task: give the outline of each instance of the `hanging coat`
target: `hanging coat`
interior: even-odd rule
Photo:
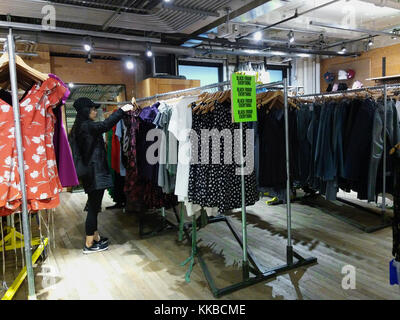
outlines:
[[[105,189],[113,187],[113,181],[107,161],[107,155],[104,140],[102,134],[108,131],[122,119],[124,113],[123,110],[119,109],[102,122],[95,122],[89,119],[82,122],[78,131],[72,138],[78,146],[73,152],[79,152],[82,159],[80,166],[86,166],[85,175],[80,177],[82,185],[86,193],[90,193],[91,191]],[[74,159],[78,158],[75,154]]]

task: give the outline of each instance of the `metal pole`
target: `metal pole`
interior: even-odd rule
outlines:
[[[386,161],[387,155],[386,148],[387,142],[386,138],[387,122],[387,84],[384,84],[384,125],[383,132],[384,130],[383,145],[383,179],[382,200],[382,211],[383,219],[385,218],[386,206]]]
[[[243,278],[248,280],[249,276],[249,268],[247,252],[247,232],[246,213],[245,190],[244,164],[244,155],[243,128],[243,124],[244,123],[240,122],[240,148],[241,170],[241,185],[242,207],[242,226],[243,248]]]
[[[284,100],[285,122],[285,135],[286,157],[286,170],[287,174],[286,191],[286,200],[287,222],[288,239],[287,244],[287,264],[293,264],[293,253],[291,233],[291,213],[290,190],[290,165],[289,142],[289,126],[288,103],[288,81],[286,77],[284,80]]]
[[[32,264],[31,245],[30,238],[31,240],[28,216],[27,199],[25,177],[23,151],[19,106],[17,80],[16,66],[15,59],[15,46],[12,33],[12,29],[10,27],[8,39],[9,66],[13,108],[14,113],[15,135],[17,151],[20,180],[20,185],[22,196],[22,220],[24,240],[24,246],[27,270],[28,288],[28,300],[36,299],[34,277]]]

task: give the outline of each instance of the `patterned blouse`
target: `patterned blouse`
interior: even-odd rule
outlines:
[[[28,210],[33,211],[56,208],[59,203],[59,193],[62,189],[58,175],[55,153],[53,143],[54,128],[56,120],[52,109],[59,104],[67,90],[57,79],[49,78],[42,83],[34,85],[20,103],[20,115],[25,167],[25,176],[28,204]],[[20,176],[18,170],[18,164],[15,135],[14,115],[12,106],[0,99],[0,216],[9,215],[20,210],[22,195],[20,185]]]

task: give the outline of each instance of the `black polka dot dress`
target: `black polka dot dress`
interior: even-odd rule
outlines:
[[[222,104],[216,104],[215,109],[205,114],[193,114],[192,128],[194,133],[197,135],[198,139],[191,139],[192,145],[196,144],[198,148],[197,164],[191,163],[190,167],[189,184],[189,190],[188,194],[190,202],[206,207],[217,207],[220,214],[228,210],[242,207],[240,165],[237,164],[240,159],[239,131],[240,125],[232,122],[231,108],[230,103],[224,103]],[[258,199],[258,193],[256,187],[256,182],[255,169],[245,170],[245,198],[246,206],[253,205]],[[212,138],[217,139],[216,135],[220,135],[222,132],[229,137],[226,142],[223,137],[219,139],[220,143],[219,152],[212,152]],[[201,156],[206,147],[208,150],[208,164],[201,163]],[[244,155],[246,154],[246,129],[249,127],[244,122],[243,127]],[[208,140],[201,139],[203,130],[213,130]]]

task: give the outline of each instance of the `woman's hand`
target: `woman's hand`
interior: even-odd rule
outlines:
[[[133,105],[131,104],[127,104],[122,107],[120,108],[125,112],[132,111],[133,109]]]

